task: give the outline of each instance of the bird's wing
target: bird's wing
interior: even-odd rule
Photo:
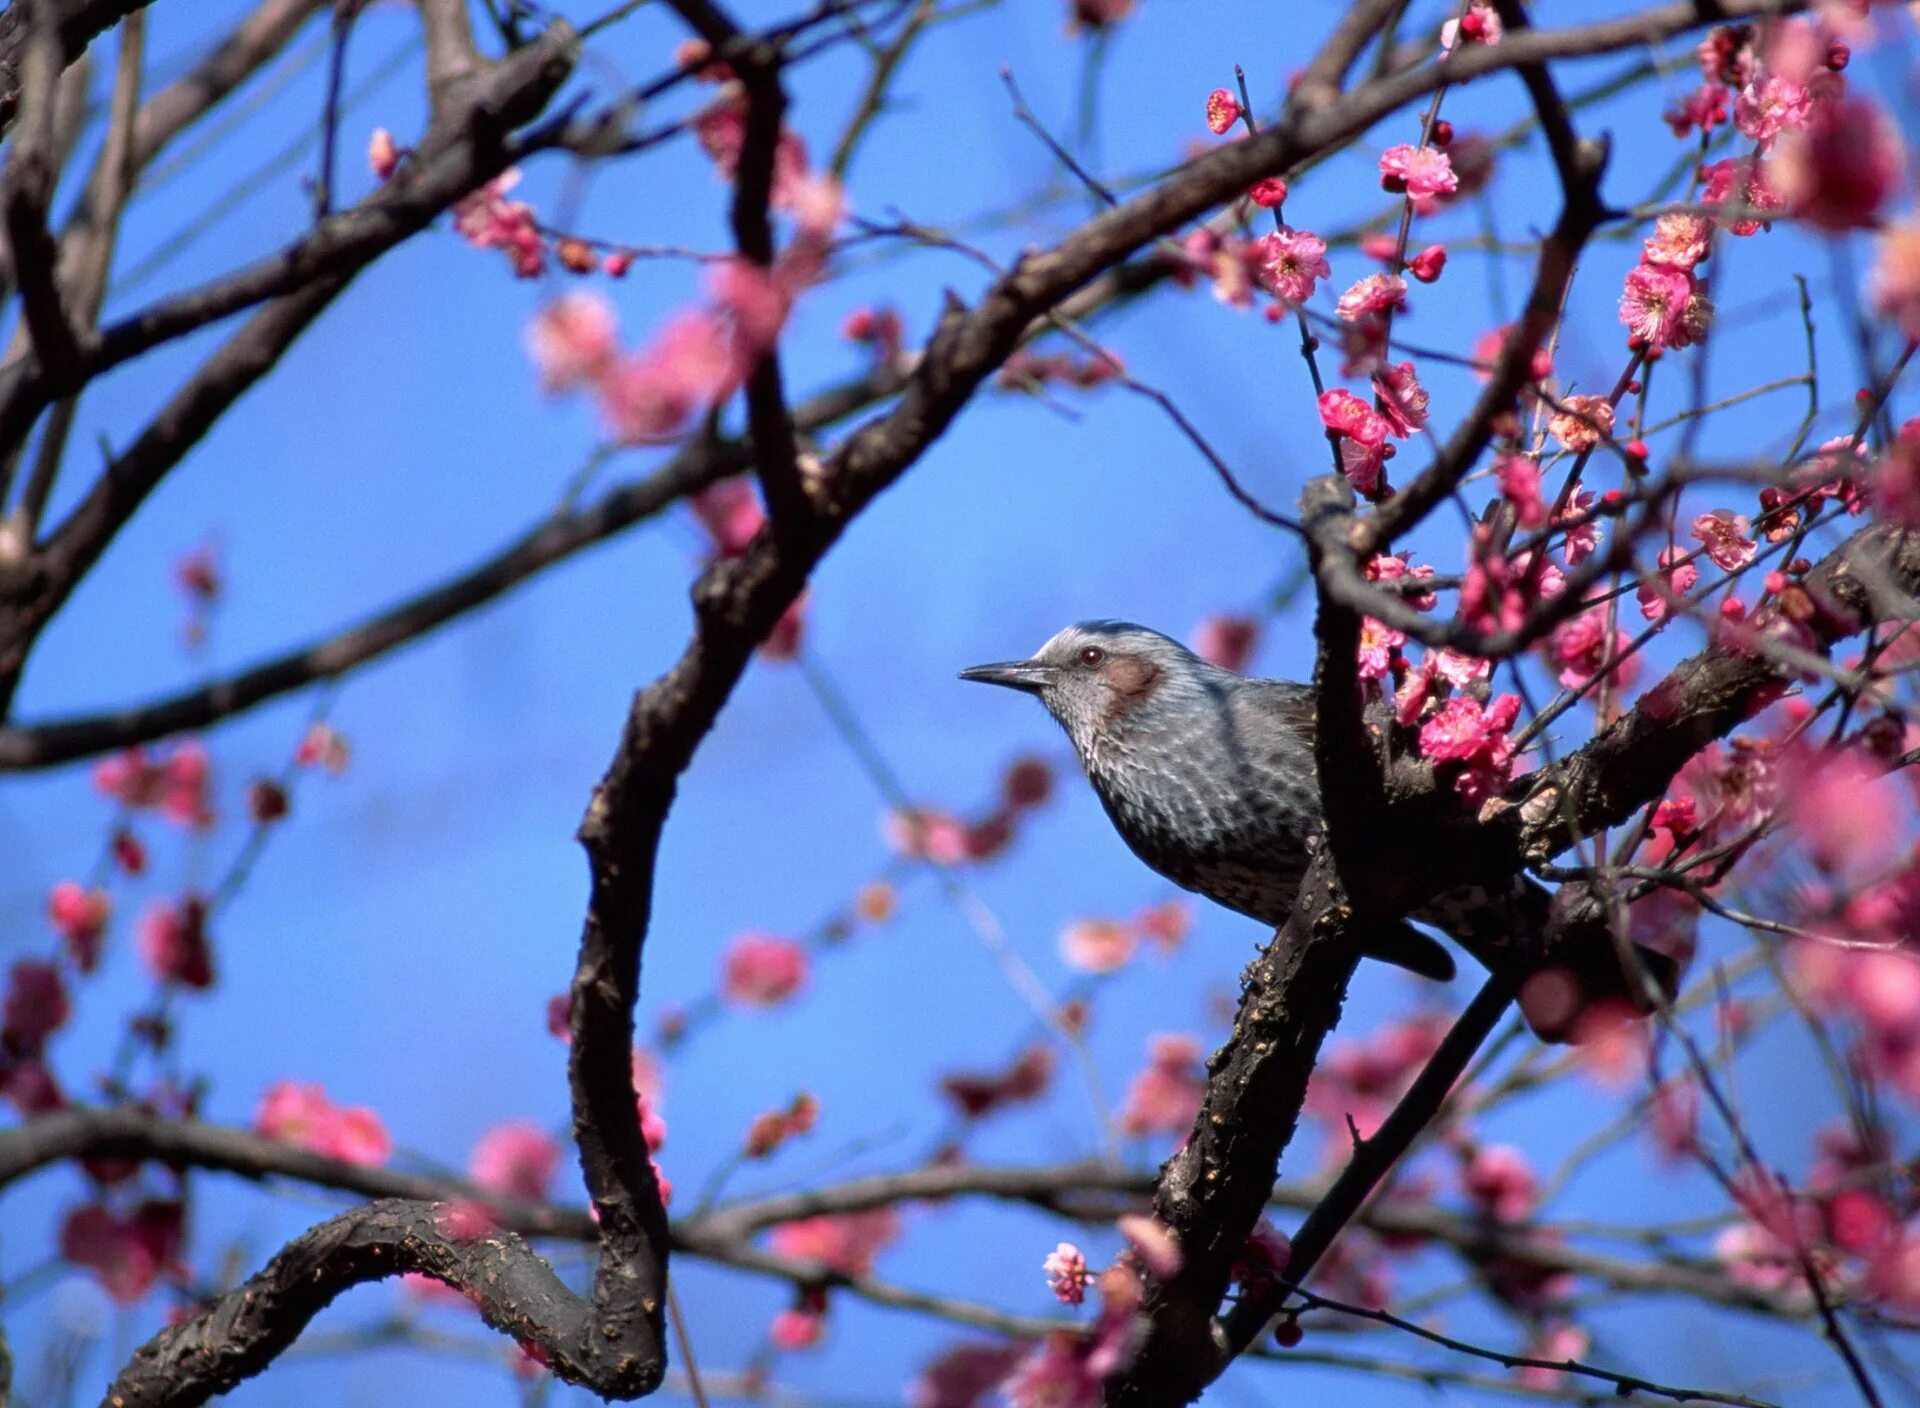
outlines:
[[[1315,736],[1315,706],[1313,689],[1309,686],[1278,680],[1251,679],[1244,681],[1244,687],[1234,691],[1234,703],[1267,721],[1277,724],[1288,734],[1311,751]]]

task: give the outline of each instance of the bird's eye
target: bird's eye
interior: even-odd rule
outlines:
[[[1082,666],[1090,668],[1099,666],[1106,658],[1106,652],[1100,648],[1090,646],[1080,652],[1079,661]]]

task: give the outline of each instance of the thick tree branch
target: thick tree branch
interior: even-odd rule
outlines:
[[[62,69],[78,60],[85,52],[92,39],[136,10],[145,8],[147,0],[42,0],[37,4],[12,3],[0,15],[0,136],[15,122],[22,101],[34,14],[44,11],[60,41],[55,60]]]

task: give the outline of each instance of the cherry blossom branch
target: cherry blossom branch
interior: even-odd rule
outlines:
[[[737,74],[747,100],[744,128],[735,174],[730,220],[739,256],[764,274],[774,263],[774,235],[770,215],[787,102],[781,75],[782,57],[775,43],[762,39],[749,40],[716,0],[670,0],[673,8]],[[808,509],[801,485],[792,420],[787,405],[777,339],[759,351],[747,380],[746,395],[749,435],[754,448],[755,465],[770,519],[779,530]]]
[[[663,1355],[637,1356],[630,1334],[608,1334],[598,1306],[575,1295],[516,1234],[505,1232],[465,1240],[447,1234],[445,1205],[382,1199],[351,1209],[288,1243],[262,1270],[191,1319],[165,1329],[140,1348],[109,1387],[106,1400],[120,1408],[193,1408],[263,1370],[289,1346],[317,1313],[351,1286],[410,1272],[427,1275],[463,1292],[490,1326],[540,1350],[555,1373],[610,1397],[632,1398],[652,1390],[665,1368]]]
[[[359,623],[211,683],[141,705],[94,714],[0,728],[0,771],[39,769],[205,727],[322,680],[340,677],[473,611],[555,565],[642,522],[719,479],[751,468],[750,452],[743,440],[703,437],[689,442],[649,476],[611,490],[590,506],[559,512],[463,573],[385,609]],[[795,419],[803,431],[817,431],[896,391],[903,379],[896,370],[882,366],[799,405]]]
[[[1510,1006],[1517,984],[1509,973],[1496,973],[1487,980],[1375,1134],[1354,1144],[1349,1163],[1293,1236],[1283,1282],[1269,1289],[1248,1289],[1223,1320],[1228,1357],[1246,1351],[1285,1305],[1290,1292],[1304,1284],[1319,1260],[1437,1114],[1473,1057]]]

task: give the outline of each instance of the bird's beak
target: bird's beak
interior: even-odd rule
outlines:
[[[1037,695],[1052,682],[1055,674],[1055,666],[1029,661],[1019,661],[979,665],[959,671],[959,677],[964,680],[994,684]]]

